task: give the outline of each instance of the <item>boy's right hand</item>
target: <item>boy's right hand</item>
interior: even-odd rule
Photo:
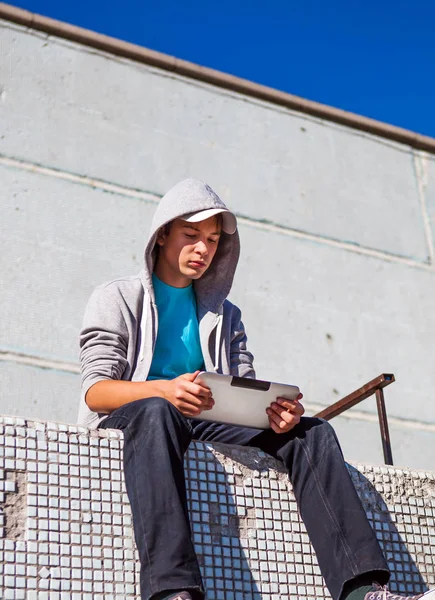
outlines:
[[[199,379],[195,381],[200,371],[195,371],[197,372],[184,374],[172,380],[162,381],[164,398],[172,404],[186,417],[198,417],[203,410],[209,410],[214,406],[214,401],[211,395],[211,390]]]

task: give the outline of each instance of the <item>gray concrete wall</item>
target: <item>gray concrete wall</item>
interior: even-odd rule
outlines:
[[[433,468],[435,421],[432,394],[435,384],[433,343],[435,339],[434,296],[435,157],[380,138],[259,101],[0,21],[1,58],[0,67],[1,278],[0,379],[3,390],[0,412],[75,422],[78,401],[77,338],[85,303],[94,285],[119,275],[138,271],[153,209],[160,196],[177,181],[191,175],[208,181],[239,216],[242,255],[231,299],[241,305],[259,377],[300,384],[309,412],[331,403],[382,372],[394,372],[398,381],[386,390],[395,463],[420,468]],[[335,421],[347,458],[369,462],[383,461],[373,400]]]

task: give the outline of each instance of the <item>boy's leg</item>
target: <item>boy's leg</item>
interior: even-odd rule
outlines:
[[[288,433],[276,434],[272,429],[263,431],[194,421],[193,439],[251,446],[257,447],[283,462],[288,472],[301,515],[316,553],[320,568],[328,589],[335,600],[339,599],[346,583],[358,579],[364,583],[369,580],[384,584],[389,580],[389,574],[386,562],[349,475],[334,430],[326,421],[314,418],[301,418],[300,423]]]
[[[195,599],[204,597],[201,575],[192,542],[187,509],[183,457],[191,439],[192,425],[172,404],[161,398],[151,398],[127,404],[114,411],[99,427],[122,429],[124,434],[124,470],[126,489],[131,505],[135,537],[141,564],[141,599],[146,600],[165,590],[189,590]]]

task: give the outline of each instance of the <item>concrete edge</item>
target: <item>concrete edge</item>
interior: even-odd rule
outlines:
[[[62,421],[41,419],[34,417],[28,417],[16,416],[9,414],[0,413],[0,427],[10,427],[33,428],[41,431],[58,430],[68,434],[88,436],[90,438],[100,438],[118,440],[123,440],[123,431],[114,429],[91,429],[85,425],[81,424],[73,424]],[[381,462],[375,464],[354,460],[345,460],[346,464],[351,467],[358,470],[363,469],[367,467],[383,473],[387,473],[405,475],[413,475],[420,474],[435,482],[435,471],[429,471],[423,468],[415,468],[404,465],[387,465]],[[221,449],[229,449],[228,455],[233,456],[231,449],[236,453],[241,451],[265,453],[257,448],[222,443],[213,441],[201,442],[193,440],[192,442],[202,444],[205,446],[214,448],[218,451]]]
[[[181,75],[196,80],[319,118],[404,144],[416,149],[435,154],[435,139],[398,127],[315,102],[212,69],[205,67],[130,43],[43,16],[0,2],[0,18],[14,23],[106,52]]]

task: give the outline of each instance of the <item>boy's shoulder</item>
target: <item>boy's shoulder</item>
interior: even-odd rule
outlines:
[[[241,309],[235,304],[228,299],[225,299],[222,305],[223,313],[223,314],[228,316],[232,318],[233,319],[240,319],[241,315]]]
[[[105,290],[112,291],[122,289],[132,289],[136,288],[143,287],[142,282],[141,273],[137,273],[139,274],[128,276],[123,276],[103,283],[96,286],[95,290]]]
[[[128,304],[133,303],[140,299],[143,299],[144,292],[143,281],[141,273],[136,274],[136,275],[120,277],[103,283],[95,287],[91,296],[91,299],[110,302],[111,300],[116,301],[123,301]]]

